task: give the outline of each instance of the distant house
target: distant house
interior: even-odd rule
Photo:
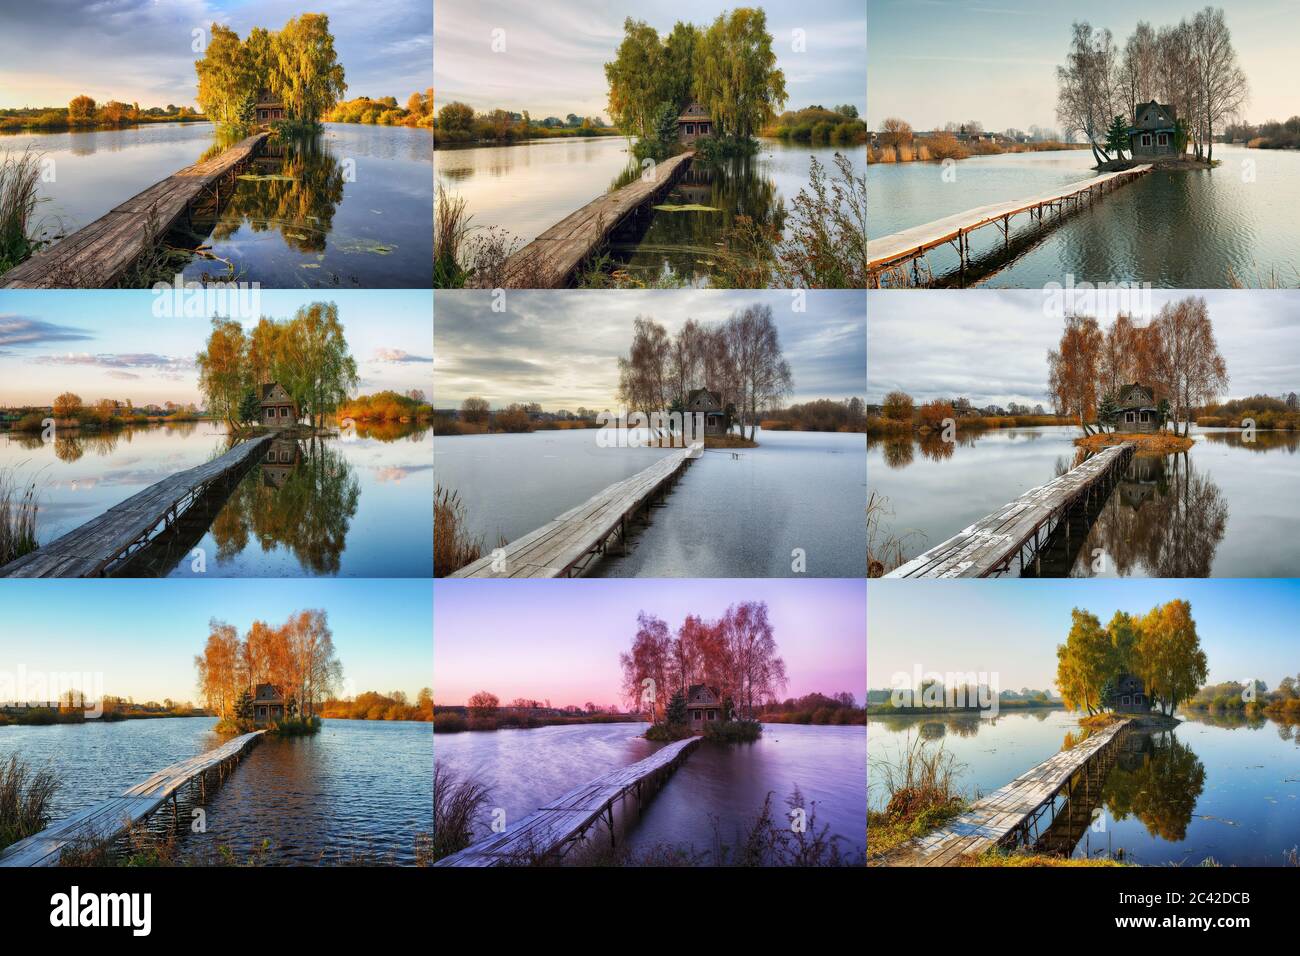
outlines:
[[[255,107],[255,119],[258,124],[268,124],[285,118],[284,105],[267,90],[260,90]]]
[[[255,724],[261,726],[284,718],[286,714],[286,700],[282,689],[273,684],[265,683],[256,685],[253,703]]]
[[[686,705],[688,717],[688,725],[693,733],[703,733],[706,724],[721,722],[722,718],[722,704],[719,690],[702,684],[693,684],[688,688]]]
[[[690,390],[686,401],[685,412],[691,414],[698,413],[704,415],[704,432],[705,436],[716,435],[725,435],[729,429],[729,417],[722,404],[721,394],[702,388]]]
[[[261,384],[260,422],[267,427],[276,428],[292,427],[297,424],[299,417],[298,405],[281,385],[273,382]]]
[[[1151,709],[1150,699],[1145,693],[1144,683],[1140,677],[1126,672],[1118,676],[1110,687],[1104,704],[1112,710],[1121,713],[1145,713]]]
[[[1125,385],[1121,388],[1118,396],[1115,422],[1118,430],[1125,432],[1153,432],[1158,430],[1160,423],[1160,414],[1154,398],[1153,390],[1149,387],[1134,383]]]
[[[712,128],[711,119],[706,108],[697,102],[691,102],[679,116],[677,121],[679,142],[689,144],[700,138],[712,135]]]
[[[1176,155],[1176,116],[1173,107],[1168,104],[1160,104],[1153,100],[1137,107],[1133,125],[1129,130],[1130,148],[1133,158],[1151,158]]]

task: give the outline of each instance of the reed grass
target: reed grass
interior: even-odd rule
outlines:
[[[38,203],[44,200],[38,195],[41,172],[41,156],[33,147],[29,146],[21,152],[7,153],[0,163],[0,275],[26,259],[46,243],[35,234],[39,226],[34,220]]]
[[[489,789],[476,781],[461,778],[453,771],[435,762],[433,791],[434,803],[434,833],[421,842],[420,852],[425,859],[435,861],[463,849],[472,843],[476,820],[481,814],[489,801]]]
[[[434,497],[434,577],[444,577],[477,560],[483,555],[484,545],[482,537],[474,537],[465,526],[464,506],[458,492],[436,485]]]
[[[23,485],[11,469],[0,469],[0,566],[38,549],[37,530],[38,504],[36,499],[37,487],[35,478]]]
[[[34,769],[16,755],[12,753],[7,762],[0,762],[0,849],[43,830],[48,826],[51,803],[61,784],[54,772],[49,768]]]
[[[966,802],[958,790],[956,780],[960,768],[954,756],[942,744],[930,745],[923,737],[910,738],[894,759],[882,758],[871,763],[872,784],[888,797],[884,811],[868,811],[867,858],[873,861],[897,849],[908,841],[947,823],[966,808]]]

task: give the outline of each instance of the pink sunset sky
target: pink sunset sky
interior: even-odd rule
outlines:
[[[517,579],[435,581],[434,696],[439,705],[463,704],[475,692],[486,689],[505,701],[520,697],[550,701],[556,706],[593,702],[603,706],[616,703],[623,708],[619,654],[630,647],[639,610],[661,617],[674,632],[690,612],[714,620],[730,605],[748,600],[766,601],[778,648],[786,663],[790,683],[782,696],[797,697],[815,691],[830,694],[848,690],[861,704],[866,689],[865,581],[832,579],[770,580],[583,579],[563,582]]]

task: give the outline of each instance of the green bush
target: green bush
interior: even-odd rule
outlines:
[[[282,736],[298,736],[313,735],[319,732],[321,727],[321,721],[318,716],[310,717],[286,717],[272,723],[269,729],[270,733]]]
[[[433,724],[435,732],[463,732],[468,730],[468,723],[463,715],[453,712],[446,712],[434,714]]]
[[[706,739],[723,743],[751,742],[758,740],[762,733],[762,726],[759,721],[741,718],[713,724],[706,724],[704,734]]]
[[[692,736],[689,725],[663,722],[654,724],[647,730],[644,736],[648,740],[667,742],[679,740]]]

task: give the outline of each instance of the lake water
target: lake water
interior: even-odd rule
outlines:
[[[268,840],[265,862],[298,865],[352,861],[364,857],[379,863],[413,864],[416,835],[432,829],[432,727],[428,722],[393,722],[326,719],[318,736],[264,739],[249,751],[206,804],[207,833],[195,834],[182,827],[180,853],[205,859],[220,846],[229,847],[241,860]],[[230,738],[211,732],[216,718],[159,718],[45,727],[0,727],[0,759],[16,753],[33,766],[52,768],[62,781],[51,812],[52,821],[111,797],[166,766],[215,747]],[[181,820],[190,819],[183,805]]]
[[[1045,555],[1043,574],[1050,576],[1249,577],[1290,577],[1300,568],[1300,516],[1281,504],[1292,499],[1300,472],[1300,434],[1258,431],[1255,443],[1244,443],[1238,430],[1193,428],[1194,446],[1187,454],[1135,458],[1099,511],[1085,525],[1072,524],[1070,541]],[[886,499],[890,514],[884,521],[895,535],[909,535],[906,552],[910,558],[934,546],[1032,488],[1048,482],[1074,461],[1079,430],[1069,425],[960,433],[956,443],[910,437],[873,440],[868,445],[868,487]],[[1104,567],[1094,567],[1094,551],[1105,551]]]
[[[1131,734],[1103,785],[1106,833],[1091,833],[1073,849],[1073,856],[1114,854],[1121,849],[1128,860],[1145,865],[1195,865],[1210,857],[1224,866],[1283,866],[1285,853],[1300,845],[1300,727],[1272,721],[1186,717],[1175,730]],[[953,754],[960,767],[958,783],[968,797],[991,792],[1053,754],[1081,735],[1076,716],[1060,709],[1007,713],[991,721],[965,715],[905,716],[868,719],[868,748],[871,766],[896,759],[903,748],[918,737]],[[875,787],[870,796],[872,809],[880,809],[888,797]]]
[[[1140,282],[1163,288],[1216,288],[1281,284],[1286,287],[1300,286],[1300,236],[1291,213],[1300,202],[1300,152],[1251,149],[1215,144],[1214,155],[1221,165],[1209,171],[1155,171],[1109,194],[1047,232],[1043,241],[1015,252],[1010,262],[996,262],[980,284],[1006,288],[1038,288],[1072,274],[1078,282]],[[1090,149],[973,157],[956,163],[950,182],[943,179],[944,167],[935,163],[873,164],[868,170],[869,235],[877,238],[982,205],[1028,197],[1096,175]],[[970,238],[972,255],[977,259],[996,252],[1003,243],[999,229],[992,227],[976,231]],[[956,251],[946,246],[928,254],[935,276],[948,276],[959,265]],[[1028,228],[1027,216],[1011,220],[1019,234]]]
[[[763,736],[753,745],[719,746],[705,742],[678,768],[638,816],[619,822],[626,827],[625,844],[636,854],[664,845],[703,852],[713,848],[714,829],[709,814],[717,816],[723,843],[734,843],[736,831],[755,820],[769,791],[772,795],[773,816],[780,822],[786,811],[785,797],[798,785],[808,811],[815,800],[818,827],[828,824],[830,833],[842,837],[842,850],[861,852],[865,845],[865,735],[863,727],[765,725]],[[435,735],[435,760],[458,776],[479,782],[490,788],[489,807],[505,809],[507,823],[516,821],[555,797],[607,771],[636,762],[663,746],[640,737],[648,725],[640,724],[598,724]]]
[[[432,431],[399,426],[373,429],[358,427],[354,438],[316,440],[277,439],[225,498],[217,494],[184,514],[174,529],[142,552],[122,573],[132,576],[292,576],[427,577],[432,571]],[[133,428],[107,433],[62,432],[54,442],[42,443],[39,437],[0,432],[0,467],[15,467],[18,480],[35,478],[39,489],[38,540],[44,545],[172,473],[207,462],[229,448],[224,426],[209,421]],[[200,573],[191,552],[202,547],[206,560]]]
[[[185,277],[257,282],[271,288],[428,288],[432,281],[432,139],[428,130],[351,124],[326,124],[324,133],[305,142],[272,141],[238,182],[233,196],[224,196],[217,217],[195,212],[192,230],[172,237],[173,244],[209,247],[212,258],[193,258],[184,268]],[[30,145],[54,164],[55,180],[42,183],[38,218],[44,218],[52,234],[66,234],[85,226],[135,194],[201,158],[216,142],[215,127],[210,123],[154,124],[117,130],[25,134],[0,137],[0,150],[19,151]]]
[[[707,285],[713,271],[710,260],[727,227],[741,214],[788,231],[791,202],[809,182],[810,159],[815,156],[833,179],[835,152],[847,154],[860,177],[866,164],[866,146],[827,147],[790,144],[774,139],[762,139],[756,155],[724,161],[712,167],[697,160],[657,205],[701,205],[710,210],[677,212],[648,210],[628,221],[610,240],[609,255],[620,266],[649,280],[666,275],[696,286]],[[634,163],[625,137],[541,141],[514,146],[437,150],[435,160],[438,183],[465,200],[475,226],[500,226],[525,243],[603,193]]]
[[[649,524],[630,536],[628,555],[609,555],[592,568],[601,576],[701,577],[751,577],[792,576],[792,550],[802,547],[807,555],[806,575],[821,577],[860,577],[864,574],[866,543],[862,505],[866,475],[863,434],[768,431],[758,430],[758,449],[708,450],[681,475],[662,508],[653,509]],[[669,450],[596,447],[596,429],[435,438],[435,467],[440,485],[460,492],[470,532],[493,548],[502,534],[509,541],[526,534],[617,481],[643,469]]]

